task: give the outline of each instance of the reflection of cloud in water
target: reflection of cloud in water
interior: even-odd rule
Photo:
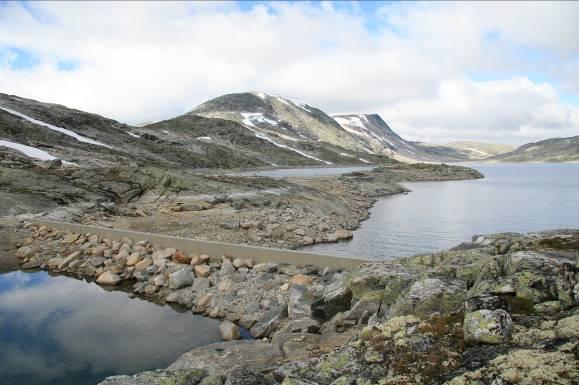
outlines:
[[[37,372],[41,378],[60,378],[67,373],[87,370],[91,373],[130,373],[142,370],[166,366],[184,352],[198,346],[218,341],[216,321],[194,316],[190,313],[179,313],[167,307],[162,307],[137,299],[129,299],[126,293],[104,291],[99,286],[64,277],[49,277],[44,273],[35,273],[45,275],[45,279],[31,286],[15,285],[12,290],[0,292],[0,377],[13,377],[20,373]],[[26,274],[18,272],[0,277],[26,283]]]

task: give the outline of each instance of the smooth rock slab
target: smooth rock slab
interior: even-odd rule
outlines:
[[[122,281],[120,280],[122,280],[120,276],[109,271],[103,273],[98,277],[96,281],[98,284],[105,285],[116,285]]]
[[[235,367],[238,366],[253,370],[262,370],[276,367],[277,364],[283,360],[283,356],[278,346],[262,341],[237,340],[213,344],[198,348],[184,354],[172,364],[169,366],[168,370],[196,369],[205,369],[211,375],[223,374]]]

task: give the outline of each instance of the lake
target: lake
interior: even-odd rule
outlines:
[[[379,199],[371,211],[371,217],[355,231],[353,240],[334,244],[323,244],[307,247],[307,251],[337,255],[365,257],[378,260],[450,248],[469,240],[475,234],[484,234],[500,232],[525,232],[565,228],[579,228],[579,164],[464,164],[484,173],[485,179],[461,181],[402,183],[413,192]]]
[[[95,284],[63,276],[50,276],[45,272],[27,273],[18,271],[0,275],[0,383],[8,385],[94,385],[108,376],[116,374],[132,374],[143,371],[167,367],[183,353],[196,347],[220,341],[217,328],[218,321],[194,315],[190,312],[181,313],[167,306],[159,306],[137,298],[132,299],[123,291],[107,291]]]
[[[367,166],[334,167],[315,167],[299,168],[277,169],[258,171],[241,172],[239,175],[248,175],[265,176],[277,178],[290,177],[306,177],[321,176],[338,175],[358,171],[371,170],[377,166]]]

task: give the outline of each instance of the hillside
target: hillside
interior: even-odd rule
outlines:
[[[372,151],[378,153],[382,153],[398,160],[409,162],[447,162],[467,160],[468,156],[457,149],[441,146],[429,145],[405,140],[392,130],[384,120],[377,114],[349,114],[347,115],[333,115],[334,119],[361,144]]]
[[[445,144],[445,146],[456,149],[466,154],[469,158],[473,160],[478,159],[484,159],[489,157],[498,155],[506,153],[514,150],[516,148],[514,146],[503,144],[482,142],[466,141],[458,141]]]
[[[499,162],[575,162],[579,161],[579,136],[565,138],[554,138],[541,141],[534,143],[529,143],[517,148],[513,151],[495,156],[487,159],[488,161]]]

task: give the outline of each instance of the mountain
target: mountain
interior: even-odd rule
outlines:
[[[446,147],[454,148],[468,156],[472,160],[479,160],[509,152],[514,150],[514,146],[503,144],[482,142],[466,141],[456,141],[458,142],[453,142],[443,145]]]
[[[71,165],[82,167],[113,167],[120,164],[134,163],[138,165],[174,168],[233,168],[275,166],[307,166],[311,165],[380,163],[389,161],[387,157],[369,154],[347,153],[345,149],[324,142],[288,140],[275,133],[268,135],[260,133],[250,126],[232,120],[188,114],[139,127],[134,127],[94,114],[68,108],[61,105],[44,103],[11,95],[0,94],[0,152],[16,151],[38,161],[59,159]]]
[[[498,155],[487,159],[488,161],[499,162],[575,162],[579,161],[579,136],[565,138],[554,138],[541,141],[534,143],[529,143],[519,147],[513,151]]]
[[[297,148],[324,161],[340,162],[344,159],[370,161],[376,156],[381,157],[386,156],[405,161],[422,161],[431,162],[467,160],[468,156],[457,150],[441,146],[427,146],[417,143],[406,141],[399,136],[376,114],[337,115],[332,117],[319,109],[297,99],[268,94],[261,92],[246,92],[224,95],[208,101],[193,109],[187,114],[215,118],[220,118],[236,121],[259,136],[291,148]]]
[[[402,138],[392,130],[384,120],[378,114],[350,114],[346,115],[334,115],[333,118],[362,145],[368,150],[376,153],[380,153],[402,161],[420,162],[439,162],[443,161],[447,162],[469,160],[468,155],[457,149],[444,146],[440,146],[408,141]]]
[[[223,168],[245,166],[263,166],[268,164],[259,159],[243,157],[236,152],[210,143],[197,142],[185,143],[139,132],[136,128],[98,115],[72,109],[60,105],[44,103],[11,95],[0,94],[0,150],[9,147],[40,160],[48,160],[57,158],[80,167],[108,167],[128,163],[169,167],[205,168],[212,167]],[[231,122],[220,122],[199,118],[196,125],[217,126]]]
[[[232,120],[242,125],[256,136],[266,140],[282,148],[290,150],[325,164],[342,163],[371,163],[385,160],[384,154],[372,151],[340,126],[335,120],[324,112],[300,100],[257,92],[248,92],[224,95],[208,101],[190,111],[187,115],[199,116]]]

